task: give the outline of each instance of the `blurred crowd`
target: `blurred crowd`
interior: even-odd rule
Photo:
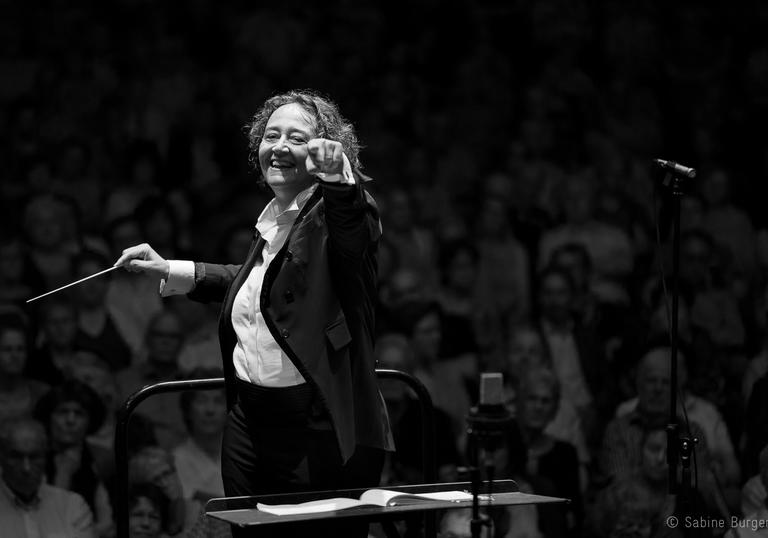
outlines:
[[[541,505],[494,513],[494,537],[677,536],[663,521],[676,507],[667,492],[666,425],[669,419],[673,188],[650,158],[675,158],[698,169],[697,179],[682,182],[679,305],[678,400],[682,433],[695,437],[695,490],[686,497],[689,510],[704,517],[768,521],[768,224],[758,192],[768,175],[768,39],[758,30],[768,22],[768,8],[755,1],[727,7],[695,3],[576,1],[388,2],[373,8],[347,1],[288,9],[241,2],[119,0],[111,3],[55,1],[17,5],[0,22],[0,193],[0,527],[27,537],[63,528],[66,535],[113,537],[116,492],[113,444],[116,411],[128,395],[148,384],[166,380],[221,376],[216,307],[158,295],[158,282],[119,270],[32,303],[31,297],[111,266],[125,247],[147,241],[164,258],[239,263],[245,259],[256,218],[271,196],[256,184],[242,127],[264,99],[277,91],[308,86],[331,96],[358,128],[370,189],[380,205],[384,233],[379,255],[378,367],[409,371],[427,386],[435,403],[440,481],[467,480],[466,414],[477,401],[480,372],[503,372],[506,403],[515,416],[502,447],[494,453],[495,478],[514,478],[524,491],[573,499],[566,508]],[[199,516],[205,500],[223,495],[218,452],[227,409],[221,390],[157,396],[141,404],[130,423],[130,522],[133,537],[226,535],[228,531]],[[382,382],[398,450],[387,459],[383,485],[422,482],[418,404],[405,386]],[[468,515],[458,511],[441,519],[442,536],[469,536]]]

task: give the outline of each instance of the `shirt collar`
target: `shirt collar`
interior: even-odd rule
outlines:
[[[13,502],[14,506],[22,510],[28,511],[36,509],[40,504],[41,501],[39,488],[31,500],[27,502],[22,499],[6,484],[4,480],[0,479],[0,490],[5,495]]]
[[[293,199],[285,210],[281,211],[280,210],[275,197],[269,202],[259,216],[256,224],[256,228],[262,236],[267,230],[273,226],[292,222],[311,195],[312,195],[317,187],[317,183],[313,183],[310,187],[302,191]]]

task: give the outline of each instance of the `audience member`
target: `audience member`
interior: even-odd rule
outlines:
[[[704,175],[701,184],[701,192],[706,203],[703,219],[704,228],[711,236],[718,247],[726,250],[733,259],[736,271],[747,281],[751,281],[755,274],[756,266],[756,242],[755,231],[750,218],[745,211],[731,201],[731,179],[727,171],[722,168],[717,168]]]
[[[167,534],[172,536],[193,527],[197,518],[199,507],[197,502],[184,499],[181,482],[172,456],[169,452],[157,446],[147,446],[142,448],[129,459],[129,485],[152,484],[160,489],[168,502],[168,507],[166,523],[164,529]]]
[[[160,538],[164,537],[163,530],[167,527],[169,501],[161,489],[151,483],[140,483],[131,487],[128,494],[128,524],[129,538]]]
[[[747,517],[764,512],[768,506],[768,443],[763,448],[759,455],[759,473],[747,480],[742,489],[741,504],[741,515]],[[763,513],[760,517],[752,517],[751,519],[758,519],[768,520],[768,514]]]
[[[76,306],[65,297],[51,297],[40,307],[38,320],[40,327],[40,345],[32,354],[25,373],[28,377],[42,381],[52,385],[59,385],[68,374],[75,353],[78,347],[77,310]]]
[[[688,421],[697,425],[703,434],[705,442],[711,457],[712,469],[724,490],[737,489],[741,480],[740,468],[730,436],[728,429],[722,416],[715,406],[706,400],[691,393],[687,387],[687,370],[685,357],[679,352],[677,373],[679,388],[679,394],[677,400],[679,407],[679,413],[687,417]],[[659,347],[648,351],[643,360],[646,368],[650,370],[664,368],[668,371],[671,351],[668,347]],[[638,396],[620,404],[615,412],[617,417],[626,415],[636,410],[638,406]]]
[[[78,317],[79,339],[80,344],[98,352],[100,356],[109,363],[112,369],[116,371],[127,366],[131,363],[131,351],[124,337],[120,332],[107,307],[106,297],[110,280],[110,273],[101,277],[88,280],[73,288],[73,293],[78,309]],[[74,259],[73,263],[75,279],[80,279],[92,275],[109,267],[109,263],[106,257],[96,252],[88,251],[82,251]]]
[[[573,242],[583,244],[588,250],[594,265],[594,276],[593,289],[604,302],[624,302],[628,300],[624,282],[633,269],[634,259],[633,247],[630,239],[624,231],[617,227],[595,219],[594,212],[595,180],[588,172],[580,175],[569,178],[562,195],[562,205],[565,215],[565,223],[545,232],[539,242],[539,268],[543,268],[550,258],[552,251],[562,244]]]
[[[32,264],[30,268],[31,272],[41,275],[44,284],[47,289],[53,289],[72,281],[72,257],[75,253],[67,240],[66,206],[61,200],[51,195],[42,194],[36,196],[29,201],[25,208],[23,220],[24,232],[28,251]]]
[[[742,466],[745,476],[752,476],[759,471],[759,454],[761,449],[768,444],[768,430],[766,426],[768,422],[768,373],[755,382],[744,413],[744,430],[742,442]]]
[[[411,484],[423,482],[424,478],[421,418],[421,411],[419,401],[405,383],[399,380],[383,379],[379,382],[381,392],[386,402],[396,451],[388,454],[381,483],[389,485]],[[457,480],[457,467],[461,462],[451,419],[441,408],[433,408],[436,462],[439,482],[448,482]],[[377,368],[393,369],[413,374],[415,364],[408,340],[400,334],[388,334],[378,338],[376,344]]]
[[[408,339],[409,345],[413,353],[413,375],[422,382],[430,393],[434,406],[447,413],[451,420],[453,432],[461,448],[464,444],[462,440],[466,427],[466,415],[469,411],[471,402],[472,383],[476,381],[477,373],[476,356],[468,355],[446,359],[440,355],[443,335],[441,308],[436,302],[409,302],[399,307],[396,314],[402,332]]]
[[[77,493],[85,499],[94,514],[94,530],[98,536],[109,536],[113,531],[112,506],[102,477],[98,476],[90,447],[85,438],[99,429],[104,416],[104,409],[97,395],[85,384],[75,380],[68,380],[60,385],[51,389],[38,403],[35,409],[35,416],[46,428],[50,442],[45,468],[46,477],[49,483],[63,489]]]
[[[556,375],[562,388],[561,405],[573,408],[581,419],[585,436],[591,444],[607,415],[614,399],[612,393],[615,388],[602,383],[608,369],[600,341],[594,331],[582,326],[574,316],[572,309],[573,285],[568,273],[556,268],[547,268],[539,275],[536,297],[537,318],[535,322],[542,336],[544,345],[553,371]]]
[[[443,334],[441,354],[446,357],[453,357],[468,353],[478,356],[483,369],[497,370],[501,366],[502,322],[501,313],[494,305],[489,296],[485,296],[480,286],[478,270],[479,252],[471,241],[461,239],[440,245],[440,255],[441,279],[437,294],[437,299],[443,311]]]
[[[184,499],[199,501],[201,507],[212,497],[224,497],[224,488],[221,473],[221,443],[227,412],[224,388],[216,390],[198,390],[182,392],[180,399],[180,406],[188,433],[187,439],[173,449],[172,453],[181,484]],[[189,373],[189,378],[211,378],[224,377],[221,370],[195,369]]]
[[[618,483],[624,479],[635,475],[642,466],[643,460],[643,440],[646,433],[654,429],[663,429],[669,421],[670,389],[669,354],[652,349],[643,355],[637,368],[637,404],[633,410],[612,420],[606,428],[598,461],[599,474],[596,481],[596,487],[603,487],[610,482]],[[709,506],[715,507],[720,515],[725,516],[729,513],[726,502],[716,484],[717,480],[712,462],[706,436],[697,423],[686,421],[684,417],[678,417],[681,432],[699,440],[694,448],[698,482],[703,493],[706,493]],[[678,355],[678,361],[682,362],[682,357]]]
[[[152,316],[163,309],[161,297],[157,292],[157,281],[143,274],[132,275],[122,271],[115,271],[109,281],[106,300],[108,310],[121,335],[123,335],[131,350],[133,356],[137,356],[143,347],[147,326]],[[125,248],[139,243],[144,239],[138,223],[131,214],[116,219],[108,224],[105,236],[109,245],[110,259],[117,259]]]
[[[25,251],[22,241],[17,236],[4,234],[0,236],[0,307],[12,305],[23,307],[26,300],[36,295],[44,286],[42,280],[36,278],[35,272],[30,270],[30,261]]]
[[[59,535],[76,538],[95,538],[92,513],[88,505],[79,494],[45,483],[44,479],[47,441],[44,427],[29,417],[18,417],[0,422],[0,468],[2,472],[2,481],[0,485],[0,525],[3,535],[16,538],[34,538]]]
[[[118,373],[118,384],[121,390],[122,401],[142,387],[164,381],[176,380],[180,375],[178,361],[179,353],[183,345],[184,337],[179,317],[170,310],[163,310],[154,316],[149,324],[146,337],[146,357],[144,361]],[[153,425],[155,436],[160,446],[168,450],[178,445],[186,436],[183,418],[178,403],[179,395],[172,393],[156,394],[142,402],[137,408],[134,415],[141,416]]]
[[[546,427],[555,418],[560,398],[560,387],[556,377],[549,369],[529,370],[520,381],[516,409],[516,415],[527,450],[527,474],[549,482],[554,496],[568,498],[571,502],[567,509],[569,518],[568,529],[574,536],[578,536],[583,516],[583,509],[581,497],[582,488],[581,480],[586,478],[586,469],[581,467],[575,447],[569,443],[550,436],[546,431]]]
[[[38,401],[48,389],[47,385],[39,381],[25,377],[24,372],[27,363],[28,337],[27,331],[20,321],[14,321],[10,319],[0,319],[0,420],[31,414]]]
[[[527,250],[515,236],[510,215],[511,211],[504,199],[486,195],[481,204],[479,220],[474,234],[478,251],[478,282],[484,290],[482,296],[494,305],[493,310],[499,312],[505,325],[519,323],[527,319],[530,312],[531,301],[530,286],[530,258]]]
[[[398,264],[397,269],[411,269],[423,278],[425,285],[428,289],[436,289],[437,283],[437,250],[436,239],[431,231],[420,226],[415,218],[412,205],[413,201],[409,193],[401,189],[392,189],[384,199],[379,199],[382,207],[383,226],[388,232],[382,236],[382,243],[391,246],[394,251]]]

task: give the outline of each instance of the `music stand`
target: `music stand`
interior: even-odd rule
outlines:
[[[473,499],[459,501],[425,500],[416,504],[407,504],[392,506],[384,506],[367,505],[326,512],[285,515],[276,515],[258,510],[257,503],[270,504],[296,504],[311,501],[341,497],[357,499],[369,488],[358,489],[306,492],[291,494],[284,494],[212,499],[206,504],[205,511],[206,515],[241,527],[254,527],[324,519],[347,518],[365,518],[371,521],[388,521],[400,519],[411,513],[472,507]],[[496,480],[491,484],[492,490],[490,495],[482,495],[479,501],[482,506],[506,506],[527,504],[560,503],[570,502],[566,499],[522,493],[513,480]],[[457,490],[469,493],[472,486],[471,482],[456,482],[386,487],[387,490],[415,494]]]

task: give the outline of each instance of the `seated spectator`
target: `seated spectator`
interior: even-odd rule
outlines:
[[[110,500],[103,479],[97,473],[91,450],[86,441],[86,436],[98,430],[104,417],[104,409],[97,395],[85,384],[75,380],[67,380],[62,385],[52,388],[38,403],[35,410],[35,416],[46,427],[50,443],[45,469],[48,482],[55,486],[80,494],[88,504],[94,514],[95,524],[94,530],[98,536],[109,536],[113,530],[112,511]]]
[[[759,517],[753,517],[750,519],[759,519],[768,520],[768,514],[764,513],[768,505],[768,443],[759,454],[759,473],[748,480],[744,485],[742,490],[741,505],[741,512],[743,516],[748,517],[754,514],[763,514]]]
[[[522,378],[519,387],[516,409],[517,418],[527,449],[527,471],[528,475],[549,481],[552,487],[552,495],[571,499],[568,509],[568,531],[577,536],[583,517],[583,509],[581,497],[582,490],[580,473],[585,470],[580,468],[577,452],[573,445],[550,436],[545,429],[554,418],[557,411],[560,394],[560,388],[557,379],[551,371],[546,369],[529,370]]]
[[[128,496],[128,522],[129,538],[160,538],[164,537],[163,531],[167,526],[169,501],[161,489],[153,484],[149,483],[140,483],[131,487]]]
[[[24,209],[23,224],[26,241],[31,261],[31,272],[41,275],[46,289],[54,289],[72,281],[72,257],[74,253],[68,236],[69,232],[69,225],[66,205],[61,199],[47,194],[40,194],[31,199]]]
[[[668,470],[666,460],[666,431],[655,426],[641,432],[637,449],[640,455],[639,465],[631,473],[620,477],[606,489],[600,491],[590,511],[589,524],[590,530],[595,536],[607,538],[616,536],[683,537],[682,531],[668,528],[665,524],[666,518],[674,514],[679,514],[675,502],[676,497],[668,494]],[[705,506],[700,502],[695,502],[695,506]]]
[[[596,443],[597,434],[612,411],[615,387],[610,383],[605,383],[605,376],[610,374],[598,336],[591,328],[582,326],[577,318],[573,316],[572,306],[574,286],[569,274],[561,269],[550,267],[539,273],[535,302],[537,313],[535,324],[539,330],[553,370],[562,388],[561,405],[573,409],[581,419],[584,434],[591,446]]]
[[[48,484],[44,482],[47,440],[43,426],[29,417],[6,419],[0,425],[0,467],[2,474],[0,485],[0,526],[3,536],[18,538],[38,538],[44,536],[63,536],[75,538],[95,538],[92,513],[88,505],[79,494]]]
[[[25,307],[25,301],[38,294],[44,286],[42,280],[36,280],[34,271],[30,271],[30,262],[26,254],[21,240],[16,236],[3,233],[0,237],[0,305],[15,305],[19,307]]]
[[[107,308],[106,297],[112,273],[96,278],[90,279],[72,288],[74,298],[78,307],[78,317],[79,339],[81,345],[85,345],[98,352],[100,356],[108,362],[112,369],[116,371],[131,364],[132,360],[131,351],[124,337],[119,330]],[[90,251],[83,251],[74,258],[74,279],[80,279],[92,275],[109,267],[111,263],[103,255]]]
[[[551,370],[551,362],[544,347],[543,338],[540,332],[530,325],[519,325],[512,328],[511,331],[507,365],[505,369],[505,384],[511,400],[515,400],[519,397],[518,388],[529,371],[544,369]],[[546,425],[545,433],[554,438],[573,445],[578,453],[579,462],[583,472],[587,469],[591,460],[591,456],[583,430],[581,420],[574,407],[567,405],[562,405],[562,396],[560,392],[556,404],[556,413],[553,419]],[[587,486],[586,476],[582,476],[582,488]]]
[[[742,464],[745,476],[752,476],[759,472],[759,454],[761,449],[768,444],[768,430],[766,426],[768,422],[768,373],[755,382],[744,415],[744,429],[742,443]]]
[[[749,280],[754,276],[757,264],[755,248],[756,240],[756,234],[749,215],[731,199],[731,180],[730,175],[725,169],[715,169],[705,175],[701,184],[702,194],[706,202],[706,209],[704,215],[704,226],[720,249],[725,249],[733,259],[737,270]]]
[[[480,469],[481,477],[485,479],[492,470],[494,477],[502,479],[513,479],[521,492],[542,495],[554,496],[554,490],[550,482],[529,474],[527,467],[527,447],[519,423],[514,419],[506,424],[506,431],[501,443],[489,454],[485,447],[481,447],[476,460],[470,449],[468,456],[469,464],[479,464],[485,460],[486,465]],[[490,512],[493,523],[499,536],[531,536],[553,538],[564,536],[566,532],[566,515],[562,506],[541,504],[524,506],[510,506]],[[490,461],[495,469],[489,469],[487,465]]]
[[[152,318],[149,324],[146,337],[146,360],[119,372],[117,377],[121,392],[121,402],[142,387],[160,382],[174,380],[179,377],[178,357],[184,341],[181,323],[177,315],[169,310],[163,310]],[[138,405],[134,415],[140,415],[153,425],[155,437],[161,447],[170,450],[186,438],[183,417],[178,403],[179,395],[172,393],[153,395]]]
[[[610,482],[617,483],[626,478],[637,474],[643,463],[643,444],[646,432],[655,429],[663,429],[669,421],[670,391],[669,355],[653,349],[643,355],[637,369],[637,403],[634,409],[621,416],[615,418],[607,425],[598,462],[599,475],[595,477],[595,484],[598,488],[606,485]],[[694,459],[697,470],[698,482],[702,489],[708,496],[707,501],[709,505],[715,507],[723,517],[729,513],[719,488],[715,487],[716,482],[706,437],[697,423],[690,422],[688,436],[700,439],[695,448],[696,455]],[[678,417],[682,432],[686,431],[686,422],[683,417]]]
[[[690,422],[695,423],[703,433],[708,450],[712,460],[713,470],[720,483],[721,487],[725,490],[738,488],[741,478],[739,465],[726,423],[717,408],[710,402],[693,394],[687,390],[687,371],[685,358],[679,352],[678,357],[678,369],[679,397],[677,401],[679,407],[679,413],[684,413]],[[646,355],[646,361],[659,365],[663,365],[668,371],[671,351],[669,348],[661,347],[650,350]],[[637,408],[639,398],[635,397],[619,405],[616,411],[616,417],[624,416]]]
[[[32,410],[44,393],[48,390],[48,386],[40,381],[28,379],[24,374],[25,367],[27,363],[28,336],[26,330],[20,321],[16,321],[12,319],[0,318],[0,420],[31,414]]]
[[[167,534],[172,536],[193,527],[199,511],[199,504],[195,501],[189,501],[184,499],[181,482],[172,456],[169,452],[157,446],[148,446],[142,448],[130,458],[128,467],[129,477],[129,486],[141,484],[151,484],[159,488],[168,501],[168,516],[164,530]]]
[[[169,308],[178,315],[182,323],[184,333],[186,337],[178,358],[179,370],[185,374],[193,370],[201,368],[209,370],[214,369],[221,369],[222,359],[218,333],[218,305],[211,303],[207,304],[188,300],[183,294],[166,298],[165,301]]]
[[[47,298],[41,308],[40,313],[41,345],[32,354],[26,370],[27,376],[47,383],[53,386],[61,383],[68,374],[68,370],[70,366],[78,345],[77,310],[74,304],[64,296]]]
[[[434,302],[423,302],[419,301],[401,305],[396,311],[396,317],[403,333],[408,339],[410,348],[413,352],[413,375],[422,382],[429,391],[435,406],[447,413],[451,420],[455,438],[460,439],[459,446],[463,446],[462,439],[466,430],[466,418],[472,398],[470,394],[474,388],[473,384],[478,374],[476,358],[472,353],[448,359],[440,355],[443,335],[442,312],[439,305]]]
[[[135,209],[134,214],[144,238],[151,238],[153,247],[159,254],[167,259],[192,259],[193,255],[180,246],[181,235],[184,230],[180,228],[176,212],[165,196],[150,196],[141,201]]]
[[[527,319],[530,311],[530,262],[528,252],[520,241],[514,235],[510,208],[502,198],[488,195],[483,199],[480,213],[480,217],[475,234],[478,239],[478,280],[484,288],[483,296],[495,303],[494,309],[499,312],[507,324],[519,323]]]
[[[201,506],[211,498],[225,496],[221,472],[221,443],[227,416],[226,396],[223,388],[214,390],[194,390],[182,392],[180,399],[180,406],[188,434],[187,439],[172,450],[173,456],[185,499],[198,501]],[[212,378],[223,377],[222,370],[198,369],[189,373],[189,378]]]
[[[398,269],[387,279],[381,282],[379,288],[379,300],[377,304],[377,334],[383,334],[400,330],[401,323],[397,318],[397,310],[403,305],[411,302],[428,301],[434,299],[434,292],[428,291],[425,286],[425,280],[420,274],[411,269]]]
[[[413,210],[413,201],[411,195],[403,189],[394,189],[381,200],[383,225],[387,232],[382,238],[382,244],[386,244],[394,250],[394,257],[398,262],[397,269],[411,269],[422,277],[428,289],[435,290],[437,283],[437,250],[435,238],[431,231],[420,226],[415,221]]]
[[[133,356],[137,356],[142,349],[148,324],[151,318],[164,307],[158,291],[157,280],[144,274],[133,274],[123,271],[115,271],[109,281],[106,299],[107,308],[116,325],[130,347]],[[125,248],[141,243],[143,238],[138,224],[133,216],[124,216],[109,223],[105,235],[109,245],[111,259],[118,259]]]
[[[681,298],[688,304],[692,327],[699,328],[707,333],[715,347],[722,349],[741,348],[745,343],[745,327],[738,299],[731,287],[729,268],[718,252],[712,236],[702,230],[690,230],[681,235],[680,242],[680,282]]]
[[[567,243],[582,243],[588,250],[594,265],[594,276],[593,289],[603,302],[623,302],[627,300],[626,292],[623,283],[634,268],[634,252],[630,237],[620,227],[598,220],[595,216],[595,178],[588,173],[568,178],[561,199],[561,204],[565,214],[565,222],[543,234],[539,243],[539,258],[538,267],[543,268],[556,248]]]
[[[99,356],[91,351],[80,350],[75,353],[71,367],[71,377],[87,385],[98,395],[105,410],[104,419],[100,428],[87,437],[87,442],[93,456],[98,476],[102,477],[109,487],[114,484],[110,481],[115,477],[114,443],[117,413],[123,403],[115,375],[107,363]],[[154,437],[152,425],[141,416],[132,414],[127,437],[129,454],[143,446],[154,445],[158,442]]]
[[[468,353],[478,356],[483,367],[492,370],[499,370],[502,360],[502,320],[500,312],[482,289],[478,271],[479,252],[471,241],[464,239],[459,239],[441,245],[440,254],[441,279],[437,295],[437,299],[443,311],[443,334],[441,355],[445,357],[453,357]]]
[[[756,311],[757,323],[759,326],[758,332],[762,333],[759,351],[751,359],[746,366],[742,380],[742,400],[746,406],[749,401],[753,387],[756,381],[768,373],[768,287],[764,287],[756,301]]]
[[[395,445],[395,452],[388,453],[382,480],[383,484],[394,485],[420,483],[424,481],[422,446],[421,413],[419,401],[405,383],[399,380],[383,379],[379,382],[382,395],[386,402]],[[438,482],[448,482],[457,480],[457,467],[461,462],[455,436],[449,416],[439,408],[434,408],[433,413],[435,425],[435,461],[438,472]],[[377,367],[398,370],[413,374],[413,354],[406,339],[402,335],[390,334],[377,338],[376,349]]]

